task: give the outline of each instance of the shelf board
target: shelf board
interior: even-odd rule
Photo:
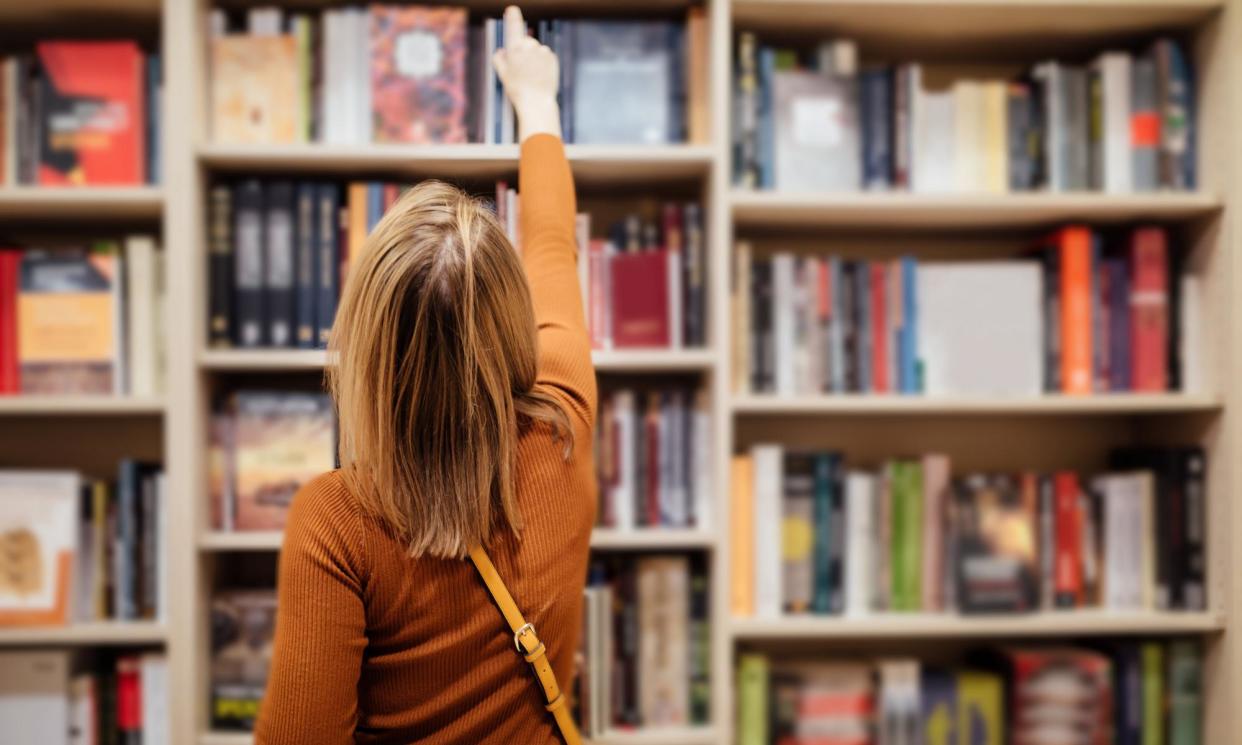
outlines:
[[[166,629],[162,624],[146,621],[130,622],[106,622],[73,624],[57,627],[0,628],[0,646],[140,646],[162,644],[166,637]]]
[[[711,533],[701,530],[645,529],[626,531],[606,529],[594,529],[591,539],[591,546],[598,550],[615,551],[657,549],[710,548],[714,540]],[[282,543],[282,531],[210,531],[200,537],[199,546],[202,551],[214,552],[279,551]]]
[[[838,227],[888,229],[1031,227],[1080,220],[1096,224],[1135,221],[1179,221],[1213,214],[1221,208],[1222,202],[1216,195],[1196,192],[1186,193],[1169,192],[1118,195],[1097,193],[915,194],[902,192],[841,194],[782,193],[766,191],[734,190],[731,194],[732,214],[739,227],[784,228]]]
[[[1101,635],[1193,634],[1217,632],[1224,628],[1224,617],[1214,612],[1160,612],[1114,613],[1098,611],[1066,611],[1025,615],[967,616],[936,614],[889,614],[853,618],[814,616],[791,616],[777,619],[733,618],[729,625],[733,638],[744,641],[872,638],[885,639],[940,638],[1092,636]]]
[[[211,143],[199,146],[199,163],[210,168],[237,172],[328,173],[350,176],[373,174],[396,176],[478,179],[512,178],[516,173],[520,150],[518,145],[461,144],[423,145],[370,144],[366,145],[336,145],[313,143],[278,145],[232,145]],[[565,147],[576,178],[587,183],[644,182],[656,179],[685,178],[703,175],[710,169],[714,154],[711,146],[686,144],[668,145],[570,145]]]
[[[710,549],[716,540],[711,532],[700,529],[647,529],[621,530],[602,528],[594,528],[591,537],[591,547],[596,550],[611,551],[658,549]]]
[[[661,727],[657,728],[628,730],[614,730],[589,740],[597,745],[713,745],[720,741],[715,729],[707,727]],[[197,745],[253,745],[253,737],[250,733],[208,732],[199,736]]]
[[[145,186],[127,187],[50,187],[16,186],[12,187],[0,187],[0,218],[17,219],[87,218],[105,220],[158,219],[163,211],[163,191],[158,187]]]
[[[790,30],[819,39],[829,32],[834,37],[855,39],[866,52],[884,54],[900,52],[902,58],[946,59],[979,59],[982,55],[1001,58],[1044,56],[1099,50],[1102,45],[1152,36],[1173,30],[1194,28],[1207,20],[1223,6],[1223,0],[733,0],[733,28],[789,35]]]
[[[1028,397],[945,397],[853,394],[794,396],[745,394],[733,397],[732,409],[738,415],[948,415],[1119,415],[1210,412],[1220,409],[1222,402],[1218,396],[1206,394],[1162,393],[1117,393],[1085,396],[1073,396],[1052,394]]]
[[[328,359],[324,350],[282,349],[209,349],[200,353],[200,365],[206,369],[221,371],[290,371],[323,369]],[[635,349],[631,350],[597,350],[592,353],[592,359],[597,369],[604,372],[681,371],[707,370],[711,367],[714,360],[712,351],[708,349]]]
[[[0,395],[0,416],[55,416],[68,417],[91,416],[155,416],[163,414],[165,406],[164,399],[157,397],[87,396]]]

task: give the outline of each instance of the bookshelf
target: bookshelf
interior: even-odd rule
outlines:
[[[712,602],[712,724],[709,728],[609,733],[600,743],[663,745],[733,742],[733,669],[737,651],[783,645],[896,644],[912,640],[942,645],[978,638],[1075,638],[1112,635],[1194,635],[1206,641],[1204,742],[1227,742],[1242,726],[1235,693],[1242,684],[1242,644],[1232,632],[1242,617],[1242,577],[1230,544],[1242,530],[1242,510],[1235,507],[1242,393],[1242,330],[1230,297],[1242,278],[1242,238],[1232,215],[1242,209],[1242,103],[1242,4],[1229,0],[708,0],[712,137],[708,144],[644,148],[569,146],[571,164],[582,185],[594,191],[657,182],[693,183],[701,190],[709,245],[709,345],[705,350],[597,352],[595,362],[602,374],[699,375],[710,392],[715,427],[713,523],[705,531],[596,532],[591,543],[597,551],[697,550],[709,556]],[[979,447],[978,461],[998,458],[1012,438],[1036,460],[1091,468],[1108,445],[1131,438],[1196,438],[1209,450],[1209,610],[1195,613],[1047,613],[1021,617],[893,616],[862,618],[729,618],[728,537],[729,455],[755,441],[842,442],[864,454],[892,454],[893,440],[926,443],[943,433],[962,448]],[[962,230],[1018,233],[1071,220],[1108,224],[1150,219],[1179,229],[1202,261],[1215,388],[1202,393],[1029,398],[775,397],[736,393],[731,386],[729,272],[734,236],[812,246],[833,235],[915,234],[922,237]],[[761,193],[733,189],[728,124],[731,107],[731,37],[741,28],[793,39],[833,34],[855,38],[868,54],[918,57],[960,63],[997,56],[1027,61],[1036,55],[1075,54],[1174,28],[1189,42],[1200,76],[1201,190],[1195,193],[954,195]],[[165,53],[163,186],[127,189],[0,188],[0,222],[61,228],[75,221],[161,223],[168,262],[168,392],[162,399],[0,398],[0,417],[24,429],[5,463],[71,442],[92,442],[75,431],[113,432],[106,455],[127,443],[163,452],[169,480],[169,617],[166,624],[89,624],[63,628],[0,630],[0,646],[74,647],[163,646],[169,654],[173,743],[250,745],[250,736],[210,732],[206,724],[209,601],[218,568],[232,553],[275,553],[281,540],[276,533],[230,534],[208,531],[204,457],[210,393],[217,382],[235,375],[311,377],[328,362],[323,352],[217,350],[205,345],[206,185],[216,173],[433,176],[477,182],[516,175],[516,146],[237,146],[213,144],[206,133],[205,15],[209,0],[108,0],[47,0],[0,7],[0,19],[11,29],[89,29],[100,14],[112,28],[157,29]],[[532,15],[678,13],[684,0],[652,0],[624,6],[562,0],[527,2]],[[500,12],[500,1],[470,0],[475,11]]]

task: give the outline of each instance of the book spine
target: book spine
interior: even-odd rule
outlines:
[[[792,395],[797,391],[794,372],[795,344],[795,312],[794,307],[795,257],[788,253],[780,253],[773,256],[771,264],[772,286],[771,295],[773,344],[774,348],[773,369],[775,392],[779,395]]]
[[[1203,742],[1202,730],[1203,724],[1203,673],[1202,656],[1198,641],[1191,639],[1175,639],[1169,643],[1168,652],[1167,687],[1168,707],[1168,745],[1197,745]]]
[[[1033,189],[1033,167],[1028,139],[1031,133],[1030,122],[1032,114],[1031,88],[1022,82],[1014,82],[1007,87],[1006,121],[1008,129],[1008,137],[1009,162],[1008,177],[1009,189],[1015,192]]]
[[[782,539],[780,544],[783,561],[783,607],[786,613],[804,613],[811,608],[814,587],[813,546],[822,536],[817,533],[814,518],[815,465],[811,456],[798,453],[786,453],[783,460]]]
[[[731,477],[732,505],[730,519],[731,550],[730,555],[731,576],[730,589],[730,605],[732,616],[744,618],[755,615],[755,525],[756,521],[754,489],[755,485],[754,464],[753,458],[748,455],[734,455],[731,462]]]
[[[266,201],[265,240],[266,257],[265,268],[265,302],[268,324],[267,342],[276,348],[293,346],[295,339],[294,333],[296,320],[295,293],[296,262],[295,237],[294,194],[292,183],[285,181],[280,181],[269,184]]]
[[[753,33],[744,32],[739,36],[737,53],[738,67],[736,82],[737,94],[734,115],[735,123],[734,130],[735,134],[734,153],[735,181],[740,188],[757,188],[759,184],[758,157],[758,85],[756,55],[756,38]]]
[[[234,244],[236,253],[234,265],[234,281],[236,297],[235,344],[244,347],[257,347],[265,344],[267,337],[263,286],[265,275],[263,212],[264,193],[262,185],[257,180],[246,180],[239,185],[235,194]]]
[[[1110,287],[1109,280],[1102,257],[1102,238],[1097,234],[1092,236],[1091,276],[1092,366],[1093,374],[1092,387],[1094,391],[1105,392],[1109,390],[1110,376],[1110,348],[1111,342],[1109,312],[1110,307],[1109,300]]]
[[[893,186],[892,99],[892,75],[888,68],[864,70],[861,81],[863,128],[863,172],[862,177],[864,190],[888,190]]]
[[[1106,178],[1105,121],[1105,100],[1103,75],[1098,66],[1093,64],[1086,72],[1087,98],[1087,152],[1088,156],[1087,173],[1087,187],[1093,191],[1104,191]]]
[[[1073,191],[1080,191],[1089,188],[1089,138],[1089,110],[1090,106],[1086,70],[1077,67],[1067,66],[1063,69],[1064,93],[1066,100],[1066,116],[1067,132],[1065,154],[1067,169],[1067,178],[1066,189]]]
[[[340,198],[337,184],[323,183],[316,187],[317,256],[316,265],[318,277],[315,307],[316,323],[316,346],[321,347],[327,346],[336,311],[339,293],[338,284],[340,273],[340,232],[339,228]]]
[[[1110,259],[1102,265],[1108,287],[1107,296],[1104,301],[1107,305],[1108,324],[1109,366],[1108,389],[1115,391],[1130,391],[1129,364],[1130,341],[1129,306],[1129,284],[1125,262],[1118,259]]]
[[[19,393],[21,389],[19,373],[18,346],[17,301],[21,259],[21,253],[13,249],[0,249],[0,395]]]
[[[691,725],[707,725],[710,721],[711,682],[710,678],[712,654],[710,626],[711,609],[709,577],[701,559],[692,559],[690,578],[690,602],[689,639],[690,658],[689,673],[690,695],[688,721]]]
[[[236,278],[234,262],[233,203],[233,188],[228,185],[221,184],[213,187],[210,194],[209,234],[208,239],[209,261],[209,311],[208,342],[211,347],[228,347],[235,337],[233,306],[233,292]]]
[[[142,475],[141,486],[141,538],[139,542],[139,552],[141,559],[141,601],[139,605],[139,617],[150,620],[155,618],[159,601],[158,572],[162,557],[158,531],[161,507],[159,503],[154,472],[148,471]]]
[[[1130,147],[1132,159],[1132,170],[1133,186],[1136,191],[1156,191],[1159,187],[1159,148],[1161,140],[1161,120],[1158,102],[1156,60],[1147,54],[1135,58],[1132,64],[1130,130]]]
[[[300,348],[314,348],[318,342],[318,319],[315,306],[319,289],[320,273],[318,265],[319,251],[317,212],[318,190],[317,184],[302,182],[297,185],[296,208],[296,246],[297,250],[296,271],[296,345]]]
[[[755,583],[755,603],[757,616],[774,619],[780,615],[781,607],[782,569],[779,549],[782,544],[782,538],[780,521],[781,509],[783,452],[779,445],[763,445],[753,447],[754,477],[755,519],[754,523],[756,560]]]
[[[1143,699],[1142,708],[1143,712],[1142,745],[1165,745],[1165,713],[1166,709],[1164,675],[1164,648],[1160,642],[1143,642],[1141,652],[1142,659]]]
[[[1193,71],[1180,45],[1174,39],[1164,38],[1157,42],[1158,48],[1162,49],[1167,62],[1167,85],[1162,113],[1162,158],[1166,165],[1163,173],[1162,186],[1177,190],[1193,190],[1197,183],[1197,117]]]
[[[875,393],[890,393],[889,370],[888,316],[889,308],[887,272],[887,263],[877,261],[870,264],[870,285],[871,391]]]
[[[816,613],[824,614],[832,611],[832,586],[831,581],[833,542],[836,531],[832,523],[832,492],[835,485],[835,466],[832,455],[818,452],[814,457],[814,482],[813,486],[814,504],[813,535],[813,569],[814,573],[811,609]]]
[[[1059,243],[1060,261],[1060,347],[1062,392],[1074,394],[1089,394],[1092,389],[1092,366],[1093,352],[1091,328],[1091,286],[1092,240],[1090,229],[1083,227],[1070,227],[1061,230]]]
[[[1134,231],[1131,241],[1132,280],[1130,302],[1131,333],[1132,345],[1131,355],[1132,389],[1136,391],[1163,391],[1168,389],[1167,361],[1169,317],[1169,266],[1165,232],[1159,228],[1139,228]]]
[[[829,537],[828,566],[829,612],[835,614],[844,613],[846,600],[845,596],[846,544],[845,526],[846,522],[846,478],[841,456],[837,454],[830,454],[831,472],[831,484],[829,508],[829,523],[832,531]]]
[[[911,69],[909,65],[899,65],[894,69],[892,77],[893,91],[892,141],[893,145],[893,187],[900,190],[911,190],[912,156],[912,108]]]
[[[1057,572],[1057,504],[1055,479],[1047,474],[1039,477],[1038,492],[1038,549],[1039,565],[1040,609],[1050,610],[1055,607],[1055,593]]]
[[[1077,475],[1070,472],[1060,472],[1055,475],[1055,523],[1056,547],[1054,593],[1054,605],[1059,608],[1079,607],[1083,591],[1082,564],[1081,516],[1078,503],[1080,490]]]
[[[700,347],[706,344],[705,267],[705,240],[702,221],[702,207],[697,203],[688,203],[683,206],[685,245],[685,310],[686,328],[684,341],[687,346]]]
[[[770,673],[766,656],[758,654],[745,654],[740,657],[738,671],[738,745],[769,745],[770,712]]]
[[[114,563],[115,569],[113,606],[116,618],[123,621],[139,619],[137,591],[138,566],[136,560],[139,542],[139,477],[137,463],[125,459],[120,465],[119,471]]]
[[[1178,553],[1178,559],[1181,565],[1180,600],[1182,609],[1198,611],[1206,609],[1206,514],[1207,506],[1206,483],[1206,457],[1203,448],[1188,448],[1179,454],[1179,486],[1174,491],[1174,496],[1180,496],[1182,504],[1173,506],[1173,511],[1184,519],[1182,549]]]
[[[875,507],[874,478],[871,474],[851,472],[846,478],[846,500],[844,511],[848,526],[844,536],[845,548],[844,564],[845,572],[844,613],[848,616],[861,616],[870,612],[874,581],[871,557],[875,548],[872,539],[875,530],[874,519]]]

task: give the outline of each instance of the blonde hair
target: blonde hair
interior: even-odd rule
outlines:
[[[337,364],[328,368],[328,382],[339,416],[341,474],[368,511],[380,517],[408,546],[413,556],[464,557],[473,546],[486,544],[499,524],[520,532],[522,521],[513,489],[518,438],[525,426],[548,426],[570,451],[573,436],[566,413],[556,399],[535,388],[537,365],[536,329],[529,288],[520,260],[493,214],[479,202],[446,183],[430,181],[409,190],[376,226],[350,267],[328,346]]]

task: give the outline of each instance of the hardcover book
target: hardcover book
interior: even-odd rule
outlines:
[[[236,590],[222,592],[213,599],[211,609],[211,661],[210,665],[211,713],[211,727],[224,730],[249,730],[253,728],[268,677],[275,629],[276,597],[272,590]]]
[[[227,35],[211,39],[211,98],[212,136],[215,142],[253,144],[292,143],[302,141],[303,130],[299,127],[300,99],[302,89],[297,40],[294,35],[259,36],[251,35]]]
[[[670,142],[677,123],[674,94],[680,82],[677,78],[682,30],[675,24],[658,21],[582,21],[570,24],[573,40],[571,53],[572,77],[573,142],[594,144],[660,144]]]
[[[464,143],[466,139],[466,10],[459,8],[375,5],[370,8],[371,38],[371,97],[374,141],[384,143]]]
[[[666,251],[641,251],[643,252],[618,254],[612,257],[609,264],[613,310],[613,345],[618,348],[635,347],[664,347],[670,344],[669,298],[667,293],[669,264]]]

